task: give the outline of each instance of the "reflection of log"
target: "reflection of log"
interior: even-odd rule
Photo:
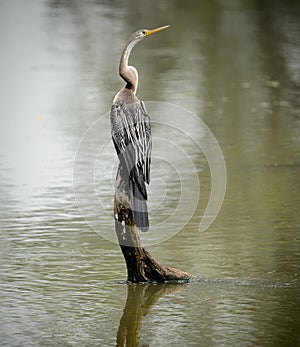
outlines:
[[[139,336],[143,318],[151,311],[152,307],[158,300],[160,298],[165,295],[184,288],[187,284],[148,284],[144,285],[128,285],[127,299],[123,314],[120,323],[117,335],[117,347],[134,346],[139,346]]]
[[[154,282],[175,281],[182,280],[186,281],[190,278],[189,274],[180,270],[159,264],[142,245],[140,239],[138,230],[134,223],[132,215],[130,200],[130,194],[127,181],[120,175],[121,170],[119,168],[116,180],[116,188],[114,204],[115,224],[115,229],[122,252],[126,261],[128,276],[127,280],[132,283],[147,282]]]

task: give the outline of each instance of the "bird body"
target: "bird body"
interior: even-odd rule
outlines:
[[[145,37],[168,27],[166,26],[151,30],[140,30],[131,35],[124,49],[120,60],[119,73],[126,83],[126,84],[116,95],[114,99],[110,114],[112,139],[120,162],[118,172],[128,184],[132,214],[136,226],[143,231],[147,231],[149,227],[149,222],[147,204],[148,195],[146,186],[150,181],[151,146],[152,148],[150,118],[146,111],[144,103],[137,98],[136,94],[138,83],[138,74],[136,69],[132,66],[128,66],[128,61],[132,48]]]

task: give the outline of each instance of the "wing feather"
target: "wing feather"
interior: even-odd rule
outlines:
[[[136,102],[136,103],[124,105],[114,104],[112,107],[110,116],[111,120],[112,137],[115,148],[120,160],[121,164],[125,166],[131,179],[136,180],[139,176],[143,176],[143,180],[149,185],[150,179],[151,149],[152,149],[151,132],[150,118],[146,111],[145,106],[143,102]]]

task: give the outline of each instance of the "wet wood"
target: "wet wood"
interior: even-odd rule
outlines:
[[[161,264],[155,260],[149,251],[144,247],[142,245],[139,234],[139,230],[135,225],[132,215],[130,200],[130,193],[128,188],[128,184],[125,179],[123,179],[120,168],[119,168],[116,180],[116,186],[114,203],[115,229],[119,244],[126,262],[128,278],[127,278],[128,282],[136,283],[149,282],[182,281],[188,281],[191,276],[186,272]]]

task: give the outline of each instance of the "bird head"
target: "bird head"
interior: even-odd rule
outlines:
[[[160,27],[150,30],[146,29],[142,29],[137,31],[131,36],[130,41],[134,42],[136,43],[140,41],[146,37],[160,31],[165,29],[169,27],[171,25],[168,25]]]

